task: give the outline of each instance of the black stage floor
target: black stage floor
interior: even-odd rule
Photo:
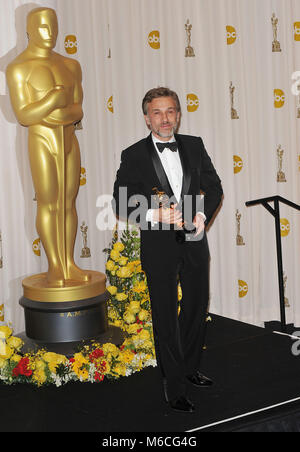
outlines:
[[[215,385],[210,389],[200,389],[190,386],[190,395],[197,407],[195,414],[185,414],[172,412],[163,400],[159,374],[157,368],[150,368],[126,378],[94,384],[84,383],[70,383],[60,389],[53,386],[40,389],[27,385],[6,386],[0,384],[1,432],[103,432],[156,432],[212,432],[300,431],[300,357],[293,356],[291,349],[293,341],[290,337],[276,334],[261,328],[218,316],[212,315],[212,322],[208,324],[207,343],[202,369],[203,373],[214,379]]]

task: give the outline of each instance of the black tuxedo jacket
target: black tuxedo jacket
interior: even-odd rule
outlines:
[[[154,259],[156,263],[156,269],[159,270],[170,263],[175,257],[176,244],[174,226],[167,225],[169,230],[164,230],[166,225],[159,224],[153,228],[146,220],[147,209],[159,207],[153,202],[154,188],[164,192],[174,202],[178,202],[175,198],[150,134],[148,137],[124,150],[121,155],[121,162],[114,186],[113,201],[112,205],[117,217],[124,220],[131,219],[139,225],[141,230],[141,257],[143,268],[152,272]],[[198,137],[176,134],[175,138],[177,142],[183,171],[183,179],[181,197],[179,205],[184,211],[185,202],[192,206],[188,221],[192,222],[196,212],[202,210],[206,216],[206,224],[208,224],[221,201],[223,192],[221,182],[205,149],[202,139]],[[205,235],[205,240],[192,242],[188,244],[194,250],[191,252],[199,252],[207,243]],[[200,206],[199,201],[200,193],[204,193],[204,211]],[[120,191],[121,187],[126,187],[127,193]]]

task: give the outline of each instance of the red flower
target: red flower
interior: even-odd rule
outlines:
[[[96,371],[94,377],[96,382],[97,381],[103,381],[104,377],[104,375],[99,372]]]
[[[29,377],[31,376],[33,372],[32,370],[28,368],[29,364],[29,358],[25,357],[27,358],[22,358],[17,365],[13,370],[13,376],[16,377],[20,375],[24,376]]]
[[[99,349],[97,349],[93,351],[89,356],[89,357],[91,361],[96,360],[104,356],[104,354],[103,350]]]

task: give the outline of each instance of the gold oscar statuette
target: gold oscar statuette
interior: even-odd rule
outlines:
[[[185,49],[185,57],[195,57],[195,53],[193,48],[191,45],[191,37],[192,23],[191,25],[188,18],[186,25],[185,23],[185,28],[187,36],[187,46]]]
[[[172,207],[170,204],[170,200],[167,194],[163,191],[158,190],[157,186],[151,189],[155,194],[153,197],[154,200],[158,208],[167,209]],[[176,225],[178,229],[181,229],[183,225],[183,223],[177,223]]]
[[[231,109],[231,119],[239,119],[238,113],[234,107],[234,95],[235,87],[233,85],[232,80],[230,83],[230,88],[229,86],[230,91]]]
[[[272,48],[272,52],[281,52],[280,42],[278,40],[278,19],[275,14],[276,13],[273,13],[271,19],[272,26],[273,30],[273,37]]]
[[[24,296],[32,300],[48,302],[71,301],[97,296],[105,291],[105,275],[98,272],[82,270],[74,262],[74,250],[78,221],[75,203],[79,189],[81,164],[79,144],[75,132],[75,125],[80,123],[83,116],[82,106],[83,96],[81,66],[76,60],[60,55],[54,51],[58,34],[58,23],[56,12],[50,8],[35,8],[27,16],[28,47],[8,65],[6,73],[11,102],[17,119],[21,125],[28,128],[28,147],[30,164],[37,204],[36,228],[48,260],[48,272],[28,277],[23,282]]]
[[[277,182],[287,182],[285,174],[282,169],[283,167],[283,159],[284,151],[281,147],[281,145],[279,145],[278,149],[277,147],[278,164],[279,170],[278,168],[277,177]]]
[[[236,214],[237,230],[236,242],[237,246],[244,246],[245,244],[243,237],[241,235],[241,219],[242,215],[239,212],[239,210],[236,210]]]

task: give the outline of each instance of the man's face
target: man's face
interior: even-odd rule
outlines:
[[[44,49],[52,49],[55,47],[58,33],[58,27],[57,18],[55,14],[51,10],[47,10],[39,13],[34,16],[29,28],[28,31],[30,42],[34,43],[38,47]]]
[[[180,112],[177,111],[175,100],[171,97],[160,97],[152,100],[148,105],[148,112],[145,116],[145,120],[147,125],[151,130],[155,137],[164,141],[168,141],[173,135],[176,131],[179,123],[180,116]]]

